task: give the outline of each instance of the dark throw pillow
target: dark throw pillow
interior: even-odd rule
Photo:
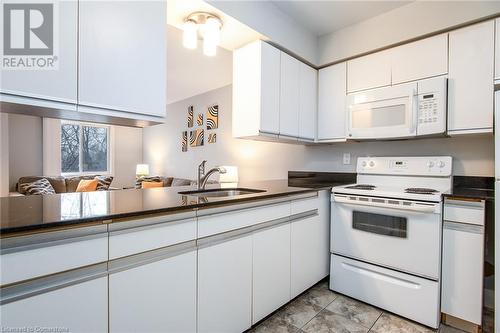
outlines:
[[[97,179],[98,182],[96,190],[99,191],[104,191],[109,190],[109,188],[114,178],[113,176],[96,176],[95,179]]]
[[[43,178],[36,181],[28,183],[23,183],[19,185],[20,187],[26,195],[38,195],[55,194],[55,191],[53,187],[47,179]]]

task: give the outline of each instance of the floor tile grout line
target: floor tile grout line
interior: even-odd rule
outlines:
[[[384,313],[382,310],[381,312],[377,318],[371,326],[367,332],[368,333],[371,331],[372,331],[372,329],[378,321],[382,316]]]

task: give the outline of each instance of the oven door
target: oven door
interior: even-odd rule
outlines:
[[[381,88],[367,91],[359,92],[348,95],[348,115],[347,120],[348,138],[360,140],[365,139],[375,139],[400,138],[416,136],[417,132],[418,101],[417,88],[417,83],[412,83],[389,87]]]
[[[441,216],[441,204],[406,200],[389,199],[335,194],[332,201],[331,249],[332,253],[431,279],[438,280],[440,268],[441,238],[442,227]]]

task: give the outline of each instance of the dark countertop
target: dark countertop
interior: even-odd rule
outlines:
[[[70,193],[40,196],[8,197],[0,197],[0,237],[7,237],[57,228],[75,227],[107,223],[114,219],[125,218],[157,213],[173,213],[256,200],[260,200],[320,190],[322,187],[314,186],[302,187],[288,184],[288,180],[278,180],[274,181],[250,182],[239,182],[237,188],[245,188],[265,190],[265,192],[233,197],[197,197],[178,194],[179,191],[195,190],[195,187],[172,187],[149,189],[134,189],[80,193]],[[210,185],[207,189],[219,187],[219,185]]]
[[[464,176],[453,176],[453,187],[450,193],[444,194],[444,197],[451,198],[477,199],[489,201],[494,201],[494,177],[486,177]]]
[[[289,186],[296,186],[300,187],[328,189],[337,186],[356,183],[356,173],[327,172],[303,171],[288,171],[288,180]]]

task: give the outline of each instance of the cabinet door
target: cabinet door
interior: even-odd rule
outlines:
[[[165,116],[166,96],[166,1],[79,1],[79,104],[92,107],[163,117]]]
[[[58,70],[1,70],[1,76],[0,92],[22,96],[67,103],[76,104],[77,100],[77,48],[78,2],[75,0],[70,1],[56,1],[59,13],[55,15],[54,19],[58,20],[59,28],[54,36],[59,44],[59,51],[57,55],[58,66]]]
[[[200,248],[198,253],[198,333],[231,332],[242,332],[251,327],[252,304],[252,235],[225,241],[218,244]]]
[[[500,79],[500,19],[496,19],[495,22],[495,30],[496,28],[495,34],[496,38],[495,43],[495,79]]]
[[[110,332],[196,332],[196,250],[115,273],[109,275],[109,296]]]
[[[483,272],[483,249],[484,235],[482,226],[445,222],[443,234],[442,292],[441,311],[446,314],[480,325],[482,316]]]
[[[348,93],[362,90],[391,85],[391,55],[392,49],[383,51],[350,60],[347,63],[347,91]]]
[[[294,58],[285,53],[281,52],[280,95],[280,108],[279,129],[280,135],[294,137],[298,137],[299,107],[299,84],[300,62]]]
[[[0,306],[0,314],[2,327],[28,327],[37,328],[48,327],[55,328],[57,327],[66,329],[70,332],[106,332],[108,328],[108,308],[107,277],[102,277],[92,280],[72,285],[9,303]]]
[[[318,111],[318,141],[327,140],[345,140],[345,130],[346,122],[345,118],[346,112],[346,62],[330,66],[319,70]]]
[[[317,108],[317,70],[303,63],[300,63],[300,76],[299,117],[299,138],[312,141],[316,138],[316,128],[317,120],[316,122]]]
[[[470,132],[474,133],[483,132],[491,132],[493,128],[493,109],[494,43],[494,21],[485,22],[450,32],[449,37],[449,67],[448,96],[448,128],[449,134],[458,134]]]
[[[291,222],[291,298],[295,297],[328,275],[329,263],[329,220],[327,214],[322,218],[318,215]]]
[[[392,54],[392,85],[396,84],[445,74],[448,72],[448,34],[440,35],[410,43],[394,48]]]
[[[260,127],[260,131],[273,134],[279,134],[280,118],[280,68],[281,58],[280,51],[267,43],[261,42],[261,73],[259,85],[260,85],[261,109],[260,118],[261,116]],[[245,90],[241,92],[245,95]]]
[[[290,223],[257,232],[253,235],[253,312],[252,323],[254,324],[268,315],[290,300]]]

